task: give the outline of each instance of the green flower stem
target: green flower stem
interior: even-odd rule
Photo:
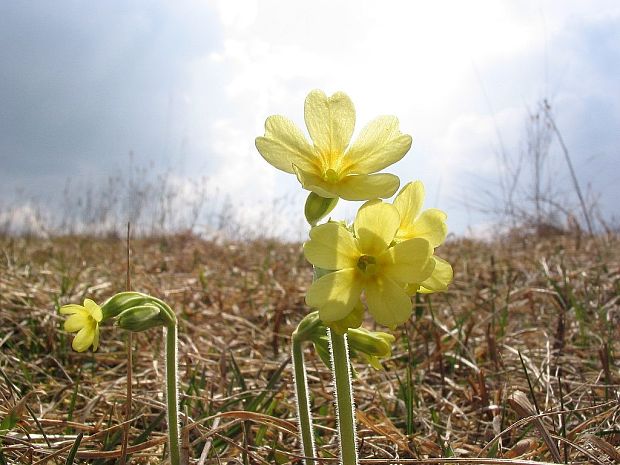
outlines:
[[[350,366],[346,334],[340,335],[335,332],[328,329],[328,334],[330,341],[332,364],[332,371],[334,375],[336,410],[339,435],[341,458],[341,465],[358,465],[357,446],[355,419],[350,370]]]
[[[165,342],[166,362],[166,390],[167,412],[168,431],[170,458],[171,465],[181,465],[180,454],[179,407],[178,403],[179,399],[178,388],[178,345],[177,322],[176,316],[173,310],[164,302],[156,298],[152,298],[160,307],[165,317],[165,333],[166,338]]]
[[[303,353],[303,339],[294,332],[292,339],[292,352],[294,379],[296,395],[296,400],[301,442],[303,454],[306,458],[305,465],[314,465],[316,454],[314,442],[312,419],[310,408],[310,402],[308,394],[308,388]]]
[[[166,325],[166,342],[165,346],[166,356],[166,392],[168,429],[170,457],[171,465],[180,465],[180,445],[178,395],[177,371],[178,363],[177,359],[178,353],[177,325],[175,323]]]

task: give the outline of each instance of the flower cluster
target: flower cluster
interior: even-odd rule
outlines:
[[[77,332],[72,343],[73,349],[79,352],[85,352],[91,345],[95,352],[99,345],[100,324],[111,319],[122,329],[134,332],[140,332],[156,327],[165,327],[166,406],[168,429],[168,446],[171,465],[181,465],[180,447],[178,397],[178,364],[177,355],[178,351],[177,322],[174,311],[163,301],[155,297],[138,292],[127,291],[118,293],[108,299],[100,306],[90,299],[85,299],[84,305],[69,304],[63,306],[58,310],[62,314],[69,315],[64,325],[64,329],[69,332]]]
[[[422,210],[425,190],[421,181],[406,184],[391,203],[381,200],[391,197],[398,189],[400,181],[396,175],[378,172],[400,160],[411,147],[411,136],[400,133],[398,120],[392,116],[381,116],[366,126],[355,141],[351,143],[355,122],[355,110],[349,97],[340,92],[329,97],[316,89],[307,96],[305,104],[305,122],[313,144],[309,143],[291,121],[281,116],[271,116],[266,120],[264,136],[256,139],[257,149],[266,160],[280,170],[295,174],[304,189],[311,191],[306,206],[306,216],[312,226],[309,239],[304,245],[305,258],[315,267],[315,280],[306,294],[306,303],[317,310],[322,321],[340,334],[361,325],[365,307],[379,324],[392,328],[405,322],[412,312],[411,294],[444,291],[451,281],[453,273],[449,263],[435,255],[435,249],[445,240],[447,233],[446,214],[438,209]],[[338,198],[364,201],[351,225],[332,221],[317,225],[317,221],[332,210]]]
[[[158,299],[139,292],[122,292],[116,294],[107,300],[100,306],[91,299],[85,299],[83,305],[71,304],[62,306],[59,310],[60,314],[69,315],[64,324],[65,331],[77,333],[72,342],[73,349],[82,353],[92,346],[95,352],[99,346],[100,324],[111,318],[120,328],[135,332],[143,331],[154,327],[165,326],[176,323],[174,314],[165,303]]]
[[[343,327],[343,333],[346,332],[352,357],[357,357],[365,361],[375,369],[380,370],[381,368],[380,360],[391,356],[391,345],[395,340],[394,336],[384,332],[378,331],[371,331],[361,328],[349,328]],[[304,317],[292,335],[292,339],[300,342],[309,341],[313,343],[316,351],[325,366],[330,367],[329,341],[329,337],[327,336],[325,324],[320,318],[317,311],[313,311]],[[359,317],[361,318],[362,307],[358,307],[361,312],[356,310],[351,313],[359,313]]]

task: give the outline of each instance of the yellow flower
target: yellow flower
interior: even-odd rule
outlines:
[[[95,352],[99,344],[99,324],[102,320],[103,316],[101,308],[92,299],[85,299],[83,306],[73,304],[65,305],[60,308],[60,313],[70,315],[65,322],[64,329],[69,332],[78,332],[73,340],[72,345],[73,349],[79,352],[84,352],[92,345]]]
[[[400,224],[395,238],[395,242],[405,241],[414,238],[423,238],[428,240],[435,249],[445,240],[447,234],[446,215],[443,211],[436,209],[429,209],[422,211],[425,194],[423,183],[419,181],[414,181],[404,186],[396,197],[393,203],[400,216]],[[408,285],[407,292],[412,295],[416,292],[427,293],[437,292],[445,290],[453,278],[453,271],[451,265],[446,261],[434,255],[430,258],[435,264],[432,275],[422,282]]]
[[[391,328],[406,321],[412,310],[411,301],[404,288],[407,283],[421,283],[432,274],[434,263],[430,258],[433,250],[427,239],[417,238],[404,241],[390,247],[400,224],[400,218],[395,206],[375,200],[365,203],[359,210],[353,225],[355,235],[340,223],[327,223],[313,228],[310,232],[310,240],[304,244],[304,253],[309,262],[319,268],[334,271],[323,276],[314,282],[308,291],[306,301],[308,305],[319,310],[320,319],[329,324],[344,319],[354,309],[364,290],[368,309],[377,322]]]
[[[420,283],[417,289],[411,293],[419,292],[424,294],[444,291],[452,281],[453,277],[453,270],[450,264],[443,259],[435,255],[430,258],[435,262],[435,266],[430,277]]]
[[[277,115],[268,117],[265,124],[265,136],[256,138],[256,147],[265,160],[278,169],[295,174],[304,188],[326,198],[342,198],[346,200],[365,200],[390,197],[397,191],[400,182],[397,176],[383,173],[373,174],[400,160],[411,147],[411,137],[400,132],[398,119],[393,116],[381,116],[369,123],[361,132],[357,140],[350,145],[355,123],[355,109],[349,97],[340,91],[328,98],[321,90],[313,90],[306,97],[304,110],[305,122],[313,144],[309,143],[294,123],[287,118]]]
[[[429,209],[422,211],[425,194],[424,186],[421,180],[409,183],[403,187],[396,197],[393,203],[397,210],[400,216],[400,222],[395,239],[398,242],[418,237],[427,239],[431,244],[433,248],[437,247],[445,240],[447,233],[447,227],[446,222],[447,216],[443,211],[436,209]]]

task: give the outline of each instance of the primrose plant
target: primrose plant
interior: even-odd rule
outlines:
[[[84,352],[92,346],[95,352],[99,345],[100,325],[110,319],[121,328],[135,333],[162,326],[165,330],[165,342],[166,390],[168,430],[170,461],[171,465],[180,465],[178,389],[177,381],[178,361],[178,346],[177,323],[175,313],[165,302],[149,295],[137,292],[122,292],[113,296],[100,306],[90,299],[85,299],[84,305],[71,304],[62,306],[58,312],[68,316],[64,324],[64,329],[69,332],[76,332],[72,345],[73,349],[79,352]]]
[[[265,160],[278,169],[295,175],[304,189],[310,191],[305,206],[305,216],[311,227],[308,240],[304,245],[304,255],[314,268],[314,279],[306,295],[306,303],[315,310],[306,316],[292,335],[292,353],[301,445],[306,465],[315,464],[317,456],[314,443],[312,421],[303,355],[303,343],[312,342],[321,358],[330,364],[333,373],[341,464],[356,465],[358,460],[354,406],[349,355],[354,352],[376,368],[380,368],[379,359],[390,355],[393,336],[384,332],[373,332],[360,328],[366,309],[376,322],[392,330],[408,320],[412,312],[412,294],[444,291],[453,278],[450,264],[434,254],[447,235],[446,214],[438,209],[422,210],[425,189],[420,181],[406,184],[391,203],[380,200],[393,197],[401,183],[396,175],[378,172],[400,160],[411,148],[411,137],[400,132],[398,119],[393,116],[381,116],[370,122],[351,143],[355,122],[355,109],[349,97],[340,91],[329,97],[315,89],[306,97],[304,111],[305,123],[312,142],[308,142],[300,130],[288,119],[279,115],[269,117],[265,124],[265,136],[256,138],[256,147]],[[339,200],[366,201],[359,209],[352,224],[330,220],[319,224],[333,209]]]

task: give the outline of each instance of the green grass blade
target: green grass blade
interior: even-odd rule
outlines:
[[[84,432],[82,432],[78,434],[78,435],[70,451],[66,461],[65,460],[65,465],[73,465],[78,449],[83,437]]]

